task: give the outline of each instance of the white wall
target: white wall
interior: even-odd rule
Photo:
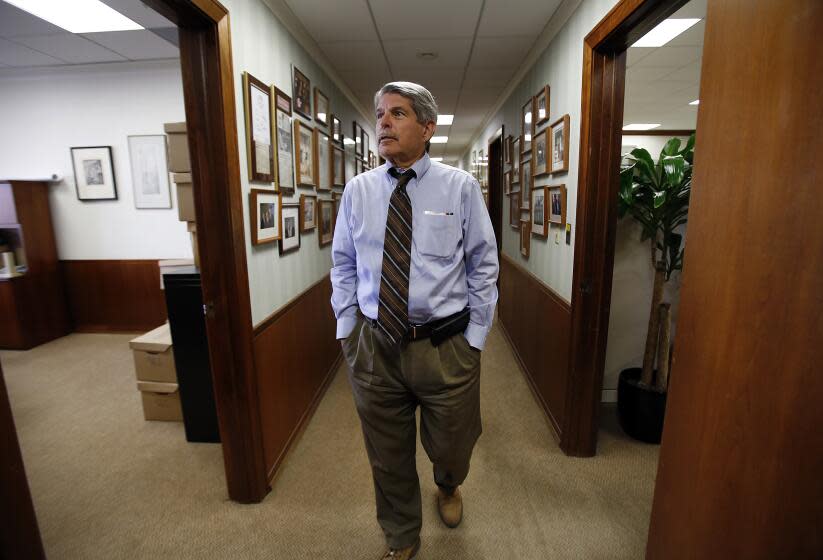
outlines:
[[[290,300],[329,273],[331,266],[330,244],[320,249],[316,230],[301,235],[300,250],[280,257],[276,242],[253,247],[251,241],[248,204],[250,188],[274,188],[271,184],[249,183],[245,136],[245,125],[242,89],[242,72],[247,71],[267,84],[273,84],[291,96],[291,64],[296,65],[311,81],[312,88],[318,86],[329,99],[331,112],[341,120],[343,132],[347,138],[352,136],[352,121],[356,119],[369,134],[371,148],[374,152],[375,138],[372,124],[359,114],[337,86],[296,40],[261,0],[222,0],[223,4],[230,12],[238,128],[245,223],[246,244],[253,324],[257,325]],[[284,204],[299,201],[300,194],[317,194],[311,189],[297,187],[294,197],[283,197]],[[330,193],[323,193],[318,197],[331,199]],[[383,84],[375,84],[376,91]],[[327,134],[329,129],[320,126]],[[294,118],[303,119],[295,113]]]
[[[3,132],[0,136],[0,178],[42,177],[56,174],[64,178],[50,187],[50,203],[59,257],[64,260],[95,259],[142,259],[187,258],[193,256],[185,224],[178,221],[174,191],[172,209],[136,209],[133,200],[127,135],[163,134],[163,122],[185,121],[179,61],[104,64],[0,73],[0,120]],[[111,145],[118,198],[114,201],[80,202],[76,196],[70,147]]]

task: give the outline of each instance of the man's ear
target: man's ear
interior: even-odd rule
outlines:
[[[436,127],[436,123],[431,121],[425,125],[424,132],[424,139],[427,143],[431,139],[434,134]]]

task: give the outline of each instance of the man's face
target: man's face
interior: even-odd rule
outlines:
[[[381,156],[397,165],[411,164],[424,152],[425,144],[434,133],[435,123],[431,122],[422,124],[417,121],[417,116],[412,108],[410,100],[403,96],[395,93],[388,93],[381,96],[376,110],[378,150]]]

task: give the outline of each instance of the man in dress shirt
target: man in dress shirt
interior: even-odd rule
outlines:
[[[472,450],[481,432],[479,397],[480,355],[492,322],[497,296],[498,259],[494,233],[478,182],[466,172],[431,160],[427,151],[437,120],[437,105],[428,89],[410,82],[387,83],[375,96],[378,148],[386,164],[351,179],[344,191],[335,230],[332,251],[332,305],[337,321],[337,337],[341,341],[373,475],[378,520],[385,534],[389,550],[383,558],[410,559],[418,553],[422,520],[421,493],[415,461],[416,441],[415,408],[421,407],[421,441],[433,465],[439,515],[447,526],[456,527],[462,519],[462,500],[459,487],[467,477]]]

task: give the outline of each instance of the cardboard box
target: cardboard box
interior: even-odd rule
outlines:
[[[170,172],[177,173],[187,173],[191,171],[191,167],[187,141],[186,126],[185,122],[177,123],[165,123],[164,127],[168,140],[168,166]]]
[[[173,180],[176,184],[178,208],[178,216],[180,221],[189,222],[195,222],[196,218],[193,197],[193,186],[191,173],[173,173]]]
[[[137,380],[145,382],[176,383],[177,381],[172,342],[168,322],[159,327],[130,341],[130,346],[133,352]]]
[[[183,419],[178,387],[177,383],[167,383],[147,382],[139,381],[137,385],[141,395],[144,415],[144,419],[148,421],[182,421]]]

